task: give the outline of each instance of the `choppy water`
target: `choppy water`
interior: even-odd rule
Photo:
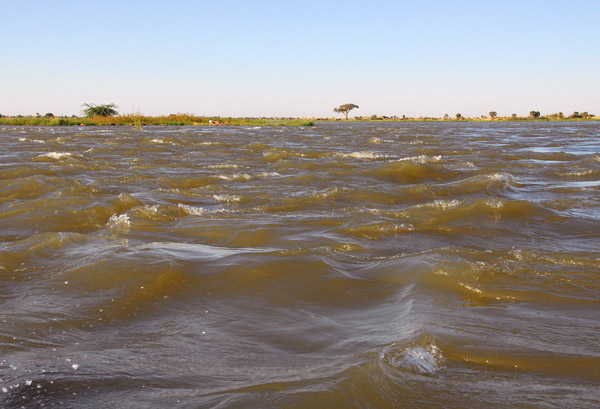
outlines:
[[[600,406],[600,123],[414,123],[356,124],[324,123],[311,128],[265,127],[147,127],[140,133],[127,128],[0,128],[0,408],[53,408],[332,408],[596,407]]]

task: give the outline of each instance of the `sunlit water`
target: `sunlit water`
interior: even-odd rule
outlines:
[[[600,399],[600,123],[321,123],[314,127],[145,127],[141,133],[125,127],[85,128],[0,127],[0,408],[332,408],[599,407]]]

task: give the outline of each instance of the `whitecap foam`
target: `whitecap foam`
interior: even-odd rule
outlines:
[[[457,199],[449,200],[441,200],[435,200],[435,201],[423,204],[416,205],[415,208],[432,208],[437,209],[446,210],[460,206],[463,202]]]
[[[492,181],[504,182],[508,182],[512,180],[512,175],[505,173],[496,173],[492,175],[488,175],[488,178]]]
[[[233,211],[226,209],[222,208],[214,209],[207,209],[202,207],[198,207],[182,204],[184,203],[180,203],[176,206],[185,211],[189,215],[193,215],[198,216],[210,214],[226,213],[230,213]]]
[[[417,156],[407,157],[399,159],[399,161],[411,161],[421,163],[423,164],[428,163],[438,163],[442,161],[442,156],[440,155],[432,156],[424,155],[421,155]]]
[[[273,177],[282,176],[277,172],[273,171],[271,172],[262,172],[258,175],[261,177]]]
[[[72,154],[68,152],[50,152],[43,154],[37,156],[40,157],[46,157],[54,159],[60,159],[72,156]]]
[[[410,232],[415,231],[414,225],[410,223],[402,223],[398,224],[394,224],[393,227],[393,231],[397,233],[400,232]]]
[[[234,164],[219,164],[215,165],[209,165],[204,168],[211,169],[235,169],[239,167],[238,165]]]
[[[108,229],[126,232],[130,229],[130,220],[127,214],[123,213],[118,215],[114,213],[110,218],[107,225]]]
[[[229,203],[234,202],[239,202],[241,201],[241,197],[236,195],[214,195],[212,196],[216,201]]]
[[[368,141],[371,143],[377,144],[384,143],[392,143],[393,141],[391,140],[381,139],[377,137],[373,137]]]
[[[218,175],[217,178],[229,181],[244,180],[251,180],[252,178],[249,174],[245,173],[234,173],[236,174],[224,175]]]
[[[561,173],[559,173],[560,176],[567,177],[578,177],[590,175],[594,173],[594,170],[590,169],[586,170],[576,171]]]
[[[434,374],[440,370],[440,364],[441,354],[438,348],[434,345],[431,345],[426,348],[420,347],[407,348],[396,358],[392,362],[394,364],[412,372],[428,375]]]
[[[391,157],[389,156],[384,154],[368,151],[358,151],[350,153],[342,154],[340,155],[345,158],[364,159],[372,160],[375,159],[385,159]]]
[[[336,195],[341,191],[338,187],[332,187],[322,192],[315,194],[314,197],[325,199],[330,198]]]
[[[196,207],[179,203],[178,206],[180,208],[190,215],[203,215],[207,212],[206,211],[203,207]]]
[[[144,208],[147,211],[151,213],[158,213],[158,205],[145,205]]]
[[[490,207],[495,209],[499,209],[503,207],[504,205],[504,203],[500,200],[490,199],[485,201],[486,205]]]

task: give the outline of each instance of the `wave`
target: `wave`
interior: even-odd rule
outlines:
[[[231,203],[237,203],[241,202],[242,198],[241,196],[237,195],[214,195],[212,196],[216,201],[220,202]]]
[[[358,151],[350,153],[341,153],[337,155],[344,158],[361,159],[371,160],[380,159],[389,159],[395,157],[391,155],[387,154],[380,153],[368,151]]]
[[[380,358],[384,364],[393,369],[399,369],[412,372],[418,374],[431,376],[436,374],[442,369],[444,358],[440,349],[435,343],[430,342],[423,345],[409,346],[404,347],[397,344],[393,344],[385,348],[380,354]]]
[[[519,200],[487,199],[462,200],[458,199],[440,199],[429,202],[415,205],[401,210],[371,209],[358,209],[358,213],[367,212],[373,214],[376,218],[366,223],[358,218],[351,218],[349,222],[337,230],[345,234],[373,239],[380,239],[390,235],[404,234],[413,232],[434,233],[451,236],[464,236],[468,235],[486,237],[496,233],[510,233],[514,228],[513,223],[521,221],[544,221],[548,223],[557,223],[566,219],[554,211],[533,202]],[[362,222],[356,224],[355,220]]]
[[[325,206],[336,200],[345,189],[341,189],[335,186],[319,191],[310,193],[310,194],[297,195],[285,198],[280,202],[271,203],[265,206],[261,207],[261,210],[269,213],[276,212],[287,212],[307,210]]]
[[[599,304],[600,285],[596,281],[596,274],[594,270],[600,267],[600,261],[591,259],[585,253],[580,255],[516,249],[492,251],[465,251],[449,252],[428,272],[419,277],[420,284],[445,294],[457,294],[470,306],[480,306],[507,303],[528,302],[544,305],[553,304],[573,304],[593,306]]]
[[[73,155],[69,152],[49,152],[47,153],[38,155],[38,158],[47,158],[59,160],[60,159],[67,158]]]
[[[47,142],[44,140],[35,139],[23,138],[19,138],[18,140],[22,142],[28,142],[35,143],[44,144]]]
[[[375,177],[397,183],[411,184],[422,183],[429,181],[436,181],[441,182],[458,176],[460,173],[446,167],[442,164],[436,161],[428,161],[418,157],[416,158],[408,158],[394,162],[384,164],[375,169],[372,173]]]
[[[225,174],[217,175],[216,177],[223,180],[230,181],[248,181],[253,179],[254,178],[250,175],[246,173],[234,173],[236,174],[232,174],[226,175]]]

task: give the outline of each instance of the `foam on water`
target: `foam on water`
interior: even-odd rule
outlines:
[[[113,214],[110,218],[107,224],[107,228],[114,231],[125,232],[129,231],[131,225],[129,216],[124,213],[122,214]]]
[[[444,358],[440,349],[432,342],[427,342],[422,345],[417,345],[402,347],[398,344],[393,344],[383,349],[379,355],[382,360],[393,368],[404,370],[418,374],[431,376],[439,372],[442,368]],[[427,336],[421,336],[422,339]]]
[[[346,158],[363,159],[373,160],[374,159],[386,159],[392,157],[389,155],[375,152],[367,151],[362,151],[358,152],[354,152],[347,154],[340,154],[341,156]]]
[[[177,206],[182,209],[190,215],[203,215],[208,212],[202,207],[196,207],[179,203]]]
[[[215,165],[210,165],[204,167],[207,169],[235,169],[239,167],[237,164],[217,164]]]
[[[463,204],[465,202],[458,199],[446,200],[440,200],[442,199],[431,202],[414,206],[417,208],[431,208],[445,210],[452,209],[457,207]]]
[[[214,195],[212,196],[216,201],[229,203],[234,202],[239,202],[241,201],[241,197],[236,195]]]
[[[440,367],[436,358],[436,355],[440,356],[438,350],[434,345],[430,349],[432,352],[420,347],[412,348],[408,348],[403,351],[399,358],[395,360],[396,364],[401,367],[412,372],[430,375],[434,374],[440,370]]]
[[[513,176],[507,173],[494,173],[496,174],[488,175],[488,177],[491,181],[504,182],[509,182],[513,180]]]
[[[281,174],[277,172],[273,171],[269,172],[262,172],[258,174],[258,176],[263,177],[276,177],[281,176]]]
[[[246,173],[234,173],[236,174],[231,174],[225,175],[227,174],[223,174],[216,176],[220,179],[230,181],[239,181],[241,180],[248,181],[253,179],[252,176]]]
[[[34,139],[22,138],[17,139],[22,142],[30,142],[35,143],[44,144],[47,142],[43,140]]]
[[[72,156],[72,154],[68,152],[51,152],[47,153],[38,155],[38,157],[47,157],[53,159],[59,159],[66,158]]]
[[[202,207],[191,206],[185,204],[179,203],[177,206],[188,214],[198,216],[216,214],[229,213],[233,213],[234,211],[227,209],[223,208],[209,209]]]
[[[418,156],[414,156],[406,157],[398,159],[398,161],[411,161],[423,164],[432,163],[439,163],[443,160],[441,155],[430,156],[426,155],[420,155]]]
[[[588,170],[583,170],[566,172],[558,173],[560,176],[569,177],[579,177],[591,175],[598,171],[596,171],[591,169],[586,169]]]

